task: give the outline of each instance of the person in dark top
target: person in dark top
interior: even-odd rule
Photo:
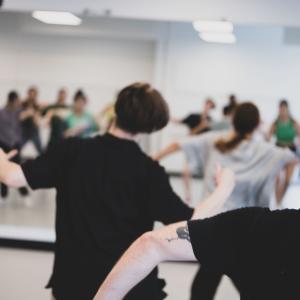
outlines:
[[[200,134],[206,132],[210,130],[209,123],[211,120],[211,118],[209,114],[211,110],[215,108],[215,104],[213,100],[209,98],[205,102],[203,110],[201,113],[193,113],[189,115],[179,122],[187,126],[192,134]]]
[[[63,88],[58,91],[58,95],[56,103],[47,107],[43,112],[46,122],[50,127],[50,134],[48,143],[48,147],[55,143],[61,141],[64,137],[64,133],[67,129],[66,118],[70,112],[70,107],[66,103],[67,95],[67,91]]]
[[[0,111],[0,146],[6,153],[14,149],[20,149],[21,139],[21,129],[20,122],[21,108],[19,94],[15,91],[11,91],[8,95],[6,104]],[[1,184],[1,195],[4,200],[8,195],[8,188],[5,184]],[[27,196],[29,192],[26,187],[20,187],[19,191],[22,196]],[[17,163],[20,163],[21,159],[19,153],[12,159]]]
[[[73,138],[64,140],[48,149],[43,155],[20,166],[9,161],[14,154],[0,151],[0,181],[12,186],[21,186],[27,182],[32,189],[56,187],[57,193],[55,260],[52,277],[48,285],[57,300],[73,299],[74,300],[91,299],[95,293],[100,282],[104,279],[126,248],[141,234],[152,229],[155,220],[166,224],[201,215],[206,209],[211,213],[223,206],[223,202],[211,200],[206,208],[200,203],[195,211],[184,204],[171,187],[165,170],[156,162],[142,152],[135,140],[137,133],[148,133],[159,130],[167,124],[169,119],[168,106],[158,91],[146,83],[135,83],[125,88],[119,93],[115,107],[116,115],[116,123],[107,135],[86,139]],[[127,296],[125,300],[162,300],[166,295],[163,291],[164,281],[158,279],[157,269],[154,269],[144,281]]]
[[[299,283],[300,265],[299,253],[300,249],[299,237],[300,233],[300,210],[291,210],[271,211],[266,208],[255,208],[245,208],[224,213],[211,218],[173,224],[157,231],[146,233],[133,244],[118,262],[102,285],[94,300],[106,300],[110,299],[119,300],[154,267],[162,261],[168,260],[191,261],[198,260],[207,271],[224,273],[240,285],[241,300],[290,299],[300,299]]]
[[[27,142],[32,141],[35,147],[38,154],[41,154],[43,150],[41,141],[39,133],[39,127],[40,109],[37,98],[38,96],[38,91],[36,87],[30,87],[28,90],[28,94],[26,99],[22,102],[23,111],[21,119],[22,135],[22,140],[21,147],[23,147]]]

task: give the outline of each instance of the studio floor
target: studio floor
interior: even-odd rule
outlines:
[[[35,251],[15,250],[2,248],[0,251],[0,263],[1,267],[0,276],[1,287],[0,292],[0,300],[49,300],[51,299],[49,290],[43,289],[49,277],[52,265],[53,254],[49,252]],[[197,264],[165,263],[160,266],[160,275],[167,280],[167,285],[166,290],[168,293],[168,300],[188,300],[190,286],[193,277],[197,269]],[[238,295],[231,283],[228,279],[224,278],[217,295],[217,300],[235,300],[239,299]]]
[[[0,248],[0,280],[1,284],[0,295],[0,300],[17,300],[21,299],[40,300],[50,300],[50,294],[44,287],[51,273],[53,255],[51,252],[35,251],[18,249]],[[21,237],[33,238],[51,241],[55,239],[53,228],[54,221],[55,203],[54,199],[55,195],[55,191],[40,191],[32,193],[30,197],[26,199],[21,199],[16,190],[12,190],[9,197],[6,201],[0,200],[0,237],[16,236],[16,238]],[[191,283],[198,267],[197,264],[189,263],[163,263],[160,267],[160,276],[166,279],[167,283],[168,300],[188,300]],[[300,201],[298,196],[300,193],[300,185],[296,178],[291,185],[286,195],[283,206],[291,208],[300,208]],[[240,298],[229,279],[223,278],[222,283],[218,290],[216,300],[236,300]],[[192,186],[193,198],[193,205],[200,199],[201,191],[199,180],[193,180]],[[183,188],[182,181],[178,178],[172,178],[172,184],[174,188],[179,194],[183,196]]]

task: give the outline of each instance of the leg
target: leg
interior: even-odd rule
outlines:
[[[290,164],[286,166],[283,171],[284,177],[283,179],[280,178],[280,174],[277,176],[276,181],[276,197],[277,205],[280,205],[282,201],[289,186],[290,181],[293,175],[296,164]]]
[[[281,182],[280,173],[279,173],[276,178],[275,185],[275,190],[276,204],[279,205],[280,205],[281,199],[281,193],[282,195],[281,188]]]
[[[7,197],[8,195],[8,188],[5,184],[1,183],[1,196],[3,199]]]
[[[15,149],[19,151],[18,152],[16,156],[12,159],[12,161],[18,164],[22,163],[21,162],[20,151],[21,147],[17,145],[16,146],[11,148],[11,149]],[[18,189],[20,194],[23,196],[27,196],[29,193],[28,189],[26,188],[28,187],[22,187]]]
[[[191,300],[213,300],[222,277],[222,274],[211,273],[206,271],[201,268],[200,269],[196,275],[193,282],[191,292]]]
[[[183,178],[185,190],[186,198],[186,203],[190,204],[192,199],[191,198],[191,191],[190,176],[190,172],[189,168],[188,163],[185,163],[184,169],[183,172]]]
[[[6,198],[8,196],[8,192],[9,192],[8,188],[5,184],[1,183],[0,187],[1,191],[1,196],[2,198]],[[12,148],[1,142],[0,143],[0,148],[4,150],[2,151],[8,152],[12,150]]]
[[[38,130],[38,128],[35,133],[32,135],[31,139],[39,155],[42,154],[43,150],[42,144],[41,141]]]

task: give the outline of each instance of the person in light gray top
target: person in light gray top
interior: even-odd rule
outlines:
[[[159,160],[163,157],[179,150],[183,150],[188,161],[191,171],[203,174],[204,178],[204,196],[209,195],[215,188],[214,169],[216,164],[219,163],[226,167],[230,167],[236,173],[236,186],[228,201],[224,204],[223,211],[252,206],[269,207],[271,197],[274,191],[276,178],[279,171],[284,168],[289,168],[299,162],[295,155],[288,149],[282,149],[264,141],[257,141],[253,136],[260,123],[259,110],[254,104],[247,102],[239,105],[236,109],[233,118],[233,131],[207,133],[200,136],[190,137],[180,142],[174,143],[161,152],[154,158]],[[201,269],[196,276],[192,288],[192,300],[201,299],[213,299],[216,289],[223,274],[210,274]],[[287,189],[289,182],[284,182],[283,190]]]

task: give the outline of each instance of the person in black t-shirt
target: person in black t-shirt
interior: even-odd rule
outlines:
[[[191,261],[198,260],[203,268],[208,271],[226,274],[240,285],[241,300],[292,299],[300,299],[299,279],[300,271],[300,244],[299,240],[300,232],[300,210],[292,210],[271,211],[266,208],[244,208],[225,213],[208,219],[177,223],[156,231],[147,233],[137,240],[125,253],[104,282],[98,292],[94,300],[106,300],[110,299],[119,300],[138,282],[143,278],[159,263],[166,260]]]
[[[205,101],[205,102],[203,110],[201,113],[194,113],[190,114],[183,119],[179,121],[174,120],[177,123],[181,123],[185,125],[189,128],[191,134],[200,134],[206,132],[210,130],[210,125],[209,123],[211,122],[210,111],[215,108],[215,104],[213,100],[209,98]]]
[[[184,204],[171,187],[165,170],[156,162],[142,152],[135,140],[137,133],[148,133],[159,130],[167,124],[169,119],[168,106],[159,92],[148,84],[137,83],[124,88],[118,95],[115,107],[116,121],[110,133],[90,139],[66,139],[50,147],[43,155],[20,166],[8,160],[16,153],[12,152],[6,154],[0,148],[0,181],[10,186],[18,187],[28,183],[32,189],[56,187],[57,193],[55,259],[52,277],[48,285],[57,300],[70,299],[74,300],[91,299],[99,286],[121,255],[135,239],[146,231],[152,230],[154,221],[160,221],[166,224],[195,217],[205,217],[216,213],[223,205],[227,198],[225,193],[219,190],[219,197],[215,197],[199,204],[195,211]],[[156,268],[143,281],[126,296],[125,300],[162,300],[166,295],[163,291],[164,281],[158,279]]]

